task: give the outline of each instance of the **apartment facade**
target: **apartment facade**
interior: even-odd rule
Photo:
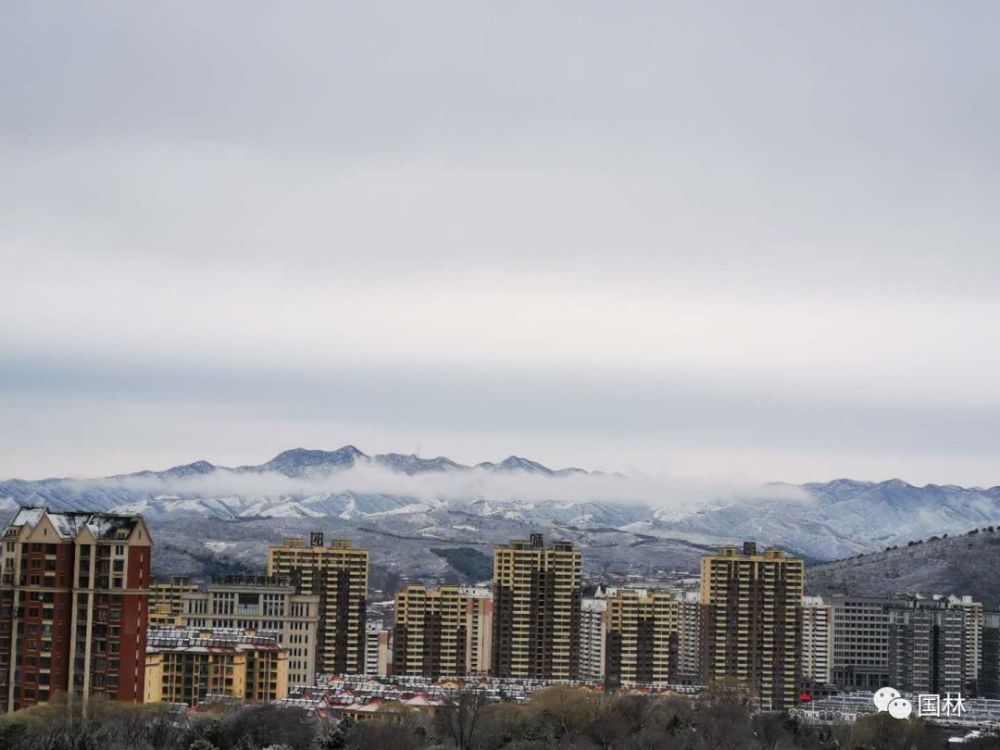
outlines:
[[[466,624],[467,630],[466,673],[472,675],[488,675],[491,670],[494,607],[492,593],[489,589],[477,587],[461,587],[460,592],[466,599]]]
[[[964,648],[965,614],[961,609],[950,607],[946,600],[924,600],[914,598],[906,600],[897,600],[888,609],[888,684],[905,693],[961,693],[964,688],[963,652]]]
[[[467,619],[468,599],[457,586],[445,586],[435,589],[413,583],[395,593],[395,620],[392,642],[394,676],[422,676],[434,679],[443,676],[457,676],[466,674],[468,635]]]
[[[629,589],[619,589],[607,602],[607,641],[605,663],[605,682],[612,687],[626,685],[670,683],[677,674],[678,600],[668,593],[655,591],[647,593]]]
[[[687,684],[701,682],[702,621],[702,608],[699,592],[683,592],[678,599],[677,648],[677,682]]]
[[[268,574],[288,576],[295,582],[299,592],[319,597],[319,618],[316,656],[317,670],[328,674],[363,674],[365,667],[365,630],[369,572],[369,554],[367,550],[355,549],[349,541],[335,540],[324,546],[322,533],[313,532],[308,542],[295,538],[285,539],[282,545],[268,548]]]
[[[55,513],[42,508],[21,508],[4,532],[0,557],[0,695],[6,712],[26,708],[64,694],[70,702],[100,695],[117,701],[142,702],[143,694],[152,540],[141,516],[78,512]]]
[[[892,601],[883,598],[869,597],[835,596],[824,599],[833,609],[834,646],[832,670],[834,684],[840,688],[875,691],[889,682],[889,623],[888,608]]]
[[[182,596],[180,623],[182,628],[266,631],[275,634],[278,644],[288,652],[288,680],[293,685],[312,685],[316,680],[320,613],[320,596],[299,593],[290,576],[227,575],[214,578],[204,591],[189,592]]]
[[[977,684],[978,695],[992,699],[1000,699],[1000,611],[984,611],[982,615],[981,646],[981,661]]]
[[[190,576],[175,575],[161,581],[154,581],[150,586],[149,615],[149,623],[151,627],[164,628],[176,627],[181,625],[181,616],[183,612],[183,598],[185,594],[197,592],[199,587]]]
[[[801,673],[807,682],[825,685],[833,685],[833,662],[834,640],[833,607],[819,597],[804,597],[802,611],[802,656]]]
[[[288,693],[288,654],[278,645],[275,634],[223,629],[206,630],[192,629],[152,629],[149,634],[147,659],[151,680],[159,674],[159,685],[151,685],[148,702],[183,703],[194,709],[208,697],[227,697],[246,702],[262,703],[286,698]]]
[[[741,553],[736,547],[723,547],[717,555],[703,557],[701,563],[701,601],[703,606],[704,660],[703,677],[708,683],[722,679],[733,679],[744,685],[765,710],[779,710],[795,706],[798,697],[799,655],[801,647],[801,610],[804,582],[804,564],[802,560],[788,557],[779,549],[769,548],[759,555],[755,543],[746,542]]]
[[[586,680],[603,680],[605,676],[605,659],[608,628],[607,598],[596,596],[582,599],[581,606],[580,645],[580,678]]]
[[[567,542],[559,540],[546,548],[541,534],[532,534],[528,540],[516,540],[495,550],[493,583],[494,599],[492,674],[499,677],[551,679],[576,679],[579,675],[579,652],[582,587],[582,561],[580,551]]]
[[[366,638],[365,675],[372,676],[387,676],[391,674],[392,655],[391,650],[392,640],[390,631],[385,629],[381,621],[366,623]]]
[[[978,694],[978,679],[981,669],[983,645],[983,627],[984,609],[982,603],[976,601],[970,596],[952,596],[947,597],[948,606],[960,610],[963,614],[963,692],[970,694]]]

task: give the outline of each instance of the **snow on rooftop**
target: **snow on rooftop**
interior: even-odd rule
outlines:
[[[74,539],[84,527],[88,528],[96,539],[112,539],[115,531],[123,530],[130,532],[139,516],[120,515],[82,511],[54,512],[41,507],[29,507],[20,509],[11,522],[11,526],[37,526],[45,516],[49,519],[58,535],[65,539]]]

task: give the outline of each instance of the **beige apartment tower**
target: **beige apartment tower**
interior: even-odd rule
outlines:
[[[677,655],[679,603],[673,596],[664,592],[642,592],[632,589],[620,589],[607,602],[607,637],[605,679],[608,685],[614,687],[641,684],[666,684],[677,674]]]
[[[365,669],[365,631],[369,568],[369,554],[368,550],[354,549],[349,541],[334,540],[324,547],[323,534],[315,532],[310,535],[309,545],[297,538],[285,539],[282,545],[268,548],[268,575],[290,576],[295,581],[300,593],[319,597],[319,618],[316,652],[317,669],[328,674],[363,674]]]
[[[516,540],[494,551],[494,599],[492,673],[498,677],[549,679],[577,679],[579,675],[579,653],[582,589],[582,555],[570,542],[558,541],[546,548],[541,534],[532,534],[529,540]]]
[[[801,613],[804,583],[804,564],[802,560],[788,557],[779,549],[769,548],[759,555],[753,542],[743,544],[742,555],[736,547],[723,547],[717,555],[703,557],[701,563],[701,597],[703,608],[704,657],[703,678],[708,683],[722,679],[733,679],[744,685],[766,711],[791,708],[797,703],[801,640]]]
[[[485,588],[471,587],[462,587],[461,592],[466,598],[467,643],[466,656],[466,673],[472,675],[485,675],[490,673],[491,667],[493,627],[493,599],[492,592]]]
[[[399,676],[421,676],[433,679],[443,676],[465,675],[468,634],[468,597],[462,593],[459,586],[442,586],[436,590],[413,584],[400,589],[395,596],[395,623],[393,631],[393,673]]]

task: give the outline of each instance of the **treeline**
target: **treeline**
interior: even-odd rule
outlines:
[[[490,703],[474,693],[462,694],[433,717],[404,707],[389,708],[377,718],[358,723],[313,719],[300,709],[268,705],[238,708],[189,718],[155,706],[130,706],[108,703],[92,705],[86,717],[68,710],[65,705],[52,704],[0,717],[0,750],[47,750],[550,750],[811,750],[928,750],[945,747],[948,734],[919,720],[895,720],[885,714],[867,717],[852,726],[824,727],[799,723],[784,714],[756,713],[738,695],[720,689],[698,699],[636,695],[604,695],[571,688],[557,687],[537,693],[524,704]],[[1000,747],[1000,738],[977,739],[962,746],[976,750]]]

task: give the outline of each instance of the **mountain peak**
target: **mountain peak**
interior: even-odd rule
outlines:
[[[410,474],[414,474],[426,472],[441,472],[468,468],[446,457],[440,456],[433,458],[426,459],[413,454],[388,453],[377,455],[373,458],[374,462],[392,470]]]
[[[256,467],[243,467],[244,470],[267,471],[275,471],[291,476],[298,476],[310,470],[325,468],[333,469],[353,466],[356,462],[369,458],[354,445],[347,445],[335,451],[328,451],[312,449],[297,448],[284,451],[266,463]]]
[[[498,464],[487,466],[495,471],[512,472],[518,472],[547,475],[552,475],[554,472],[547,467],[537,462],[519,456],[511,455]]]
[[[164,476],[179,477],[212,473],[216,467],[208,461],[200,460],[192,463],[173,467],[163,472]]]

